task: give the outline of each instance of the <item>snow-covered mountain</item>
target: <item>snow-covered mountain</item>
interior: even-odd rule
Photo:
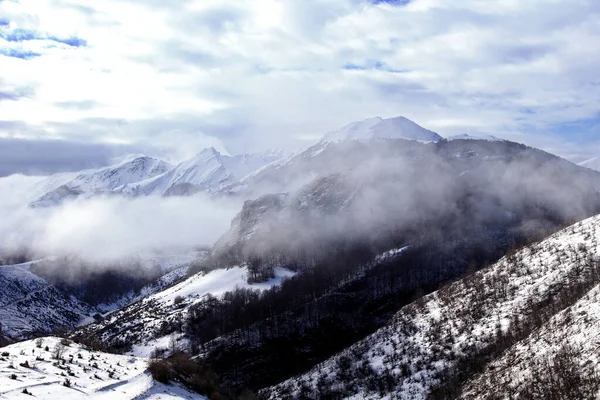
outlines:
[[[97,170],[85,171],[78,174],[73,178],[60,183],[60,185],[47,192],[37,201],[31,204],[34,206],[49,206],[57,204],[62,201],[80,196],[88,196],[111,193],[118,188],[131,183],[148,179],[164,173],[173,168],[170,164],[152,157],[141,156],[114,166],[107,167]],[[54,176],[49,178],[42,183],[46,187],[57,181],[57,177]],[[60,177],[65,176],[61,173]]]
[[[30,205],[34,207],[45,207],[59,204],[63,201],[80,197],[88,197],[101,194],[105,195],[109,194],[135,196],[160,195],[189,195],[200,191],[215,193],[235,183],[264,166],[280,158],[282,153],[274,150],[264,153],[231,156],[222,154],[212,147],[203,150],[194,157],[174,166],[164,161],[146,156],[141,156],[114,166],[77,173],[58,174],[42,179],[33,187],[32,194],[35,200]]]
[[[194,157],[179,164],[162,174],[146,180],[124,185],[115,190],[129,195],[147,195],[151,194],[178,195],[192,194],[199,191],[217,192],[225,187],[235,183],[249,174],[279,158],[279,153],[271,152],[264,154],[249,154],[232,156],[220,154],[215,148],[209,148],[202,151]]]
[[[338,142],[348,140],[390,139],[403,139],[427,142],[435,142],[441,140],[441,136],[434,132],[426,129],[420,126],[414,122],[402,116],[392,118],[384,119],[376,117],[353,123],[345,126],[339,130],[330,132],[325,135],[322,140],[324,142]]]
[[[217,244],[213,252],[240,252],[247,255],[259,249],[298,246],[305,240],[323,244],[323,238],[350,238],[368,241],[382,231],[412,221],[419,221],[449,212],[454,216],[461,207],[482,209],[467,211],[487,218],[490,226],[498,227],[522,217],[529,218],[523,210],[537,208],[540,213],[551,212],[566,215],[582,209],[580,205],[575,206],[565,198],[565,185],[573,186],[573,192],[586,193],[583,208],[588,209],[578,217],[591,216],[600,190],[600,175],[538,150],[508,141],[470,140],[439,141],[434,143],[389,139],[372,141],[353,140],[316,145],[281,163],[266,167],[242,182],[236,189],[248,198],[256,198],[246,202],[229,230]]]
[[[594,157],[579,163],[578,165],[591,169],[598,171],[600,171],[600,157]]]
[[[262,395],[267,398],[355,398],[368,399],[391,398],[450,398],[481,399],[546,398],[551,393],[561,398],[596,398],[599,388],[597,346],[600,339],[600,308],[597,304],[600,248],[600,217],[596,216],[578,223],[534,244],[506,256],[497,263],[433,293],[401,309],[386,326],[306,373],[263,391]]]

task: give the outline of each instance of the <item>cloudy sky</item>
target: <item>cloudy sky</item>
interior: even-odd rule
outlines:
[[[289,149],[306,145],[326,132],[348,123],[374,116],[388,117],[402,115],[445,136],[460,133],[486,133],[531,144],[576,160],[600,154],[600,3],[596,0],[459,0],[412,0],[380,1],[356,0],[97,0],[0,0],[0,155],[5,170],[49,171],[101,164],[129,151],[147,152],[177,160],[196,154],[202,147],[213,146],[237,153],[280,147]]]

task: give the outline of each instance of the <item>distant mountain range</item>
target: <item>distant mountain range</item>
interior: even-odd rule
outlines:
[[[101,195],[146,196],[150,195],[179,196],[203,192],[211,194],[224,193],[228,194],[243,193],[253,195],[263,194],[269,191],[268,187],[261,189],[253,188],[248,192],[240,189],[247,187],[256,174],[268,166],[278,168],[293,159],[296,154],[287,155],[280,151],[270,151],[265,153],[236,155],[232,156],[221,153],[213,148],[202,149],[195,157],[175,165],[149,156],[138,156],[113,166],[73,173],[56,174],[43,179],[36,187],[36,196],[31,203],[31,207],[46,207],[56,205],[71,199]],[[404,117],[398,117],[385,119],[376,117],[346,125],[339,130],[327,133],[320,142],[310,148],[313,155],[331,144],[340,142],[397,139],[416,141],[423,143],[436,142],[443,139],[440,135],[424,128]],[[479,138],[466,135],[460,135],[448,139],[473,139],[500,140],[492,136]]]

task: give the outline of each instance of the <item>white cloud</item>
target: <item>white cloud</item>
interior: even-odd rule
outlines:
[[[479,130],[542,145],[555,143],[543,133],[562,123],[596,118],[600,103],[597,72],[600,67],[600,4],[594,0],[571,2],[547,0],[489,2],[481,0],[453,2],[438,0],[414,0],[402,7],[356,0],[322,0],[198,1],[161,2],[153,0],[85,2],[81,0],[23,0],[0,3],[0,17],[10,21],[9,29],[22,28],[63,37],[75,36],[86,40],[88,46],[76,48],[41,40],[18,43],[0,40],[0,48],[26,49],[43,55],[27,60],[0,56],[0,76],[6,83],[35,89],[29,97],[0,102],[0,119],[25,122],[40,135],[95,141],[138,143],[155,142],[178,153],[215,142],[214,135],[233,152],[302,143],[302,138],[312,137],[352,121],[376,115],[387,116],[404,115],[445,135]],[[4,128],[2,134],[34,135],[20,128]],[[64,107],[75,102],[87,102],[88,108]]]
[[[26,249],[38,255],[78,255],[90,260],[116,260],[157,250],[179,250],[211,245],[228,229],[231,220],[239,210],[240,203],[225,199],[214,200],[202,195],[187,197],[166,197],[154,196],[132,199],[120,197],[100,197],[76,200],[51,208],[30,208],[26,206],[36,184],[41,178],[14,175],[0,179],[0,235],[0,253]]]

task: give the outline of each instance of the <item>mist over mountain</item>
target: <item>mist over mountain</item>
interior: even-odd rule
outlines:
[[[78,341],[134,356],[166,356],[166,364],[181,351],[219,378],[219,385],[239,393],[248,388],[266,397],[335,398],[360,394],[376,398],[403,393],[404,387],[391,383],[400,377],[415,387],[412,363],[398,375],[367,366],[380,344],[392,337],[387,324],[408,320],[404,311],[448,283],[477,272],[499,274],[503,256],[515,248],[537,242],[565,226],[600,212],[600,173],[534,148],[492,136],[460,135],[446,139],[403,117],[373,118],[350,124],[289,156],[276,152],[230,156],[210,147],[176,166],[150,156],[132,156],[113,166],[45,177],[12,176],[0,179],[2,223],[0,286],[5,340],[18,340],[65,330]],[[454,385],[469,385],[454,373],[472,373],[466,356],[444,371],[434,370],[420,389],[406,389],[421,399],[428,393],[457,393]],[[171,365],[166,380],[196,388],[188,376]],[[315,378],[315,368],[329,368],[335,375]],[[361,377],[375,380],[377,387],[360,385]],[[592,274],[582,277],[585,289],[594,282]],[[304,373],[305,387],[292,378]],[[421,357],[429,368],[436,361]],[[519,276],[535,276],[521,268]],[[468,353],[479,363],[480,353]],[[352,351],[350,362],[342,355]],[[347,392],[337,388],[348,383]],[[458,306],[447,312],[460,313]]]

